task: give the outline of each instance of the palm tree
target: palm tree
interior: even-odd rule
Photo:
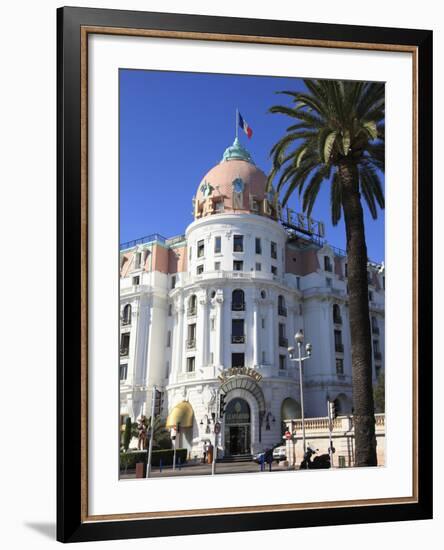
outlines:
[[[343,211],[346,231],[348,271],[349,305],[352,363],[352,376],[356,457],[356,466],[371,466],[377,464],[372,380],[371,337],[368,298],[367,265],[367,251],[361,198],[363,197],[373,218],[377,218],[377,206],[384,209],[384,197],[380,177],[384,169],[384,83],[318,80],[304,80],[307,91],[289,91],[281,92],[292,97],[292,106],[272,106],[269,112],[283,114],[295,119],[295,123],[287,129],[287,133],[272,147],[273,166],[268,179],[268,190],[272,190],[273,180],[278,179],[275,198],[283,194],[282,205],[286,204],[290,196],[297,190],[302,200],[302,209],[309,217],[322,184],[326,182],[330,187],[332,224],[337,225]]]

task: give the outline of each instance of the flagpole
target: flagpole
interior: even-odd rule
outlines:
[[[238,108],[236,108],[236,114],[235,125],[235,129],[236,139],[238,139],[238,128],[239,124],[238,123]]]

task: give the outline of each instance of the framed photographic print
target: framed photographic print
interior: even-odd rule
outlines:
[[[432,159],[432,33],[428,31],[61,7],[58,16],[58,540],[66,542],[432,518],[431,436],[432,432],[432,284]]]

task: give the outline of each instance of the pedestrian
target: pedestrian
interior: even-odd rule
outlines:
[[[208,441],[205,441],[203,448],[203,463],[205,464],[207,459],[208,447],[209,449]]]
[[[273,455],[273,449],[268,449],[265,453],[265,459],[269,466],[269,469],[270,473],[272,471]]]

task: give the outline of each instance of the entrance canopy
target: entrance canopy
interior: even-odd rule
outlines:
[[[189,402],[183,401],[175,406],[171,411],[168,416],[166,423],[166,428],[171,428],[180,424],[180,428],[187,428],[192,427],[193,423],[193,418],[194,414],[193,409]]]
[[[258,405],[259,411],[261,415],[265,414],[265,399],[262,390],[255,380],[248,376],[240,375],[229,377],[221,386],[221,390],[224,394],[228,394],[229,392],[234,390],[239,389],[245,390],[251,393],[256,399]]]

